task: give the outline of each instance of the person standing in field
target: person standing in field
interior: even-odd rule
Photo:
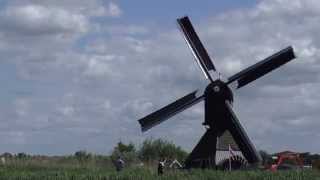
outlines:
[[[163,159],[160,159],[158,165],[158,175],[162,175],[164,172],[164,170],[166,159],[162,160]]]
[[[120,156],[118,156],[118,159],[117,159],[115,164],[116,168],[116,169],[118,172],[122,170],[124,167],[125,162],[122,160]]]

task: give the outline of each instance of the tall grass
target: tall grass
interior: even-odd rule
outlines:
[[[125,169],[120,172],[116,172],[110,157],[106,156],[93,156],[84,161],[73,156],[50,157],[42,156],[37,157],[32,157],[18,158],[16,157],[8,158],[5,164],[0,165],[0,180],[154,180],[152,179],[161,180],[240,180],[320,180],[320,171],[315,170],[297,171],[281,171],[274,173],[260,170],[242,171],[235,171],[231,172],[208,170],[174,170],[166,169],[164,175],[160,176],[157,175],[157,163],[152,161],[144,162],[144,166],[140,166],[140,162],[135,162],[127,163]]]
[[[231,172],[208,170],[190,170],[192,171],[181,170],[171,171],[167,170],[164,175],[158,176],[155,168],[141,167],[135,167],[127,168],[120,172],[116,172],[113,168],[85,167],[71,167],[73,166],[65,167],[35,166],[24,165],[14,166],[7,165],[0,167],[0,180],[151,180],[155,179],[164,180],[237,180],[320,180],[320,172],[315,170],[299,171],[281,171],[274,173],[266,171],[237,171]]]

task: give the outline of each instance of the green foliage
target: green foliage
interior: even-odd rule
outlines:
[[[25,153],[23,152],[21,152],[17,154],[17,157],[22,160],[23,159],[27,159],[28,155]]]
[[[113,150],[111,155],[111,159],[112,159],[114,163],[119,156],[125,161],[125,163],[127,166],[138,161],[138,157],[137,154],[136,149],[133,143],[125,144],[120,141],[120,142],[117,143],[117,147],[116,145]]]
[[[155,179],[164,180],[214,180],[276,180],[320,180],[320,171],[314,170],[284,171],[280,171],[273,173],[269,171],[254,170],[246,171],[234,171],[230,172],[226,171],[204,170],[174,170],[166,169],[164,175],[160,176],[157,175],[157,169],[153,166],[149,164],[140,167],[134,166],[127,166],[120,173],[115,171],[109,156],[97,155],[93,155],[84,151],[77,151],[74,155],[68,156],[45,156],[20,154],[8,159],[7,163],[0,166],[0,180],[72,180],[122,180],[128,180],[132,179],[137,180],[151,180]],[[114,149],[114,152],[122,153],[126,158],[129,153],[136,157],[138,153],[144,161],[150,161],[157,160],[161,157],[168,158],[179,158],[184,159],[187,154],[181,148],[176,146],[172,143],[161,139],[146,139],[137,151],[133,143],[125,144],[120,141]],[[313,168],[320,168],[320,160],[313,160]],[[265,152],[260,152],[261,155],[268,158],[270,156]]]
[[[136,151],[135,147],[133,143],[129,143],[128,145],[125,144],[120,141],[115,148],[116,149],[121,153],[131,152],[135,152]]]
[[[7,152],[4,153],[0,156],[7,158],[13,158],[13,155],[11,153]]]
[[[74,155],[66,156],[50,156],[28,155],[24,153],[20,153],[14,156],[8,155],[3,157],[9,157],[4,164],[0,165],[0,180],[72,180],[122,180],[120,179],[128,180],[132,179],[137,180],[151,180],[155,179],[164,180],[194,180],[198,179],[211,180],[276,180],[320,180],[320,171],[316,170],[280,171],[273,173],[269,171],[254,170],[246,171],[232,171],[232,172],[209,170],[174,170],[166,169],[164,175],[158,177],[156,167],[147,163],[143,166],[136,166],[138,159],[138,154],[142,161],[156,161],[160,158],[177,159],[181,162],[188,155],[181,148],[168,141],[160,139],[146,139],[143,143],[137,150],[133,143],[126,144],[119,142],[114,149],[111,156],[97,155],[93,155],[85,151],[77,151]],[[131,162],[131,166],[125,166],[124,170],[120,172],[116,172],[111,160],[112,156],[116,157],[121,154],[126,163]],[[312,155],[308,153],[300,155],[311,159],[314,169],[320,168],[320,160],[319,155]],[[264,151],[260,151],[261,156],[266,160],[271,156]]]
[[[304,162],[304,164],[310,165],[313,164],[318,164],[319,161],[320,163],[320,155],[318,154],[312,154],[308,152],[304,152],[306,153],[301,153],[300,156],[300,158],[301,156]],[[320,167],[319,165],[318,167]]]
[[[62,168],[58,169],[52,168],[43,168],[39,167],[35,168],[30,168],[27,166],[22,166],[16,167],[6,166],[0,168],[0,180],[76,180],[158,180],[222,180],[220,179],[227,180],[320,180],[320,171],[281,171],[274,173],[267,171],[235,171],[231,172],[225,171],[203,170],[179,171],[166,171],[164,175],[158,176],[155,169],[145,168],[128,168],[118,174],[114,169],[92,168]]]
[[[143,143],[139,151],[139,156],[141,160],[146,161],[148,162],[157,160],[161,158],[174,159],[179,159],[177,160],[182,161],[186,158],[187,154],[181,147],[177,146],[171,142],[161,139],[146,139]]]
[[[83,150],[75,152],[74,156],[75,156],[77,160],[81,163],[83,163],[87,162],[92,159],[92,154],[87,152]]]

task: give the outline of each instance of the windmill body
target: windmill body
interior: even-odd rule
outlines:
[[[205,77],[210,81],[202,95],[197,95],[197,90],[188,94],[172,103],[140,119],[139,122],[143,132],[148,130],[184,110],[203,100],[204,100],[204,108],[205,118],[202,124],[206,127],[206,131],[185,161],[185,168],[208,168],[217,166],[215,160],[217,139],[227,130],[229,131],[249,164],[255,164],[261,161],[260,157],[235,114],[232,107],[233,99],[233,93],[229,85],[236,83],[236,90],[246,85],[295,58],[294,52],[292,47],[288,47],[245,69],[228,78],[226,82],[219,79],[215,79],[211,76],[212,72],[216,74],[220,74],[217,70],[196,33],[188,17],[178,18],[177,21],[188,45]]]
[[[204,94],[205,108],[205,120],[203,124],[210,127],[210,129],[214,129],[218,131],[226,129],[227,125],[227,122],[223,121],[226,120],[228,115],[228,110],[225,105],[226,100],[227,101],[231,104],[233,103],[233,94],[230,88],[224,82],[220,80],[216,80],[208,85],[205,90]]]

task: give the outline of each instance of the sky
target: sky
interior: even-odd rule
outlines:
[[[257,62],[290,45],[294,47],[297,58],[289,63],[246,86],[234,92],[234,109],[256,148],[270,152],[289,150],[303,152],[320,153],[319,132],[320,125],[319,96],[320,87],[319,40],[320,1],[314,0],[267,0],[215,1],[205,0],[200,3],[193,1],[170,1],[86,0],[69,0],[65,1],[47,0],[0,0],[0,138],[1,144],[0,153],[5,152],[56,155],[72,154],[76,151],[83,150],[100,154],[108,154],[118,141],[139,144],[146,138],[164,138],[190,151],[206,130],[201,125],[204,115],[202,102],[143,134],[137,120],[187,94],[204,86],[208,83],[197,65],[180,32],[176,23],[177,18],[188,15],[215,65],[225,78]]]

